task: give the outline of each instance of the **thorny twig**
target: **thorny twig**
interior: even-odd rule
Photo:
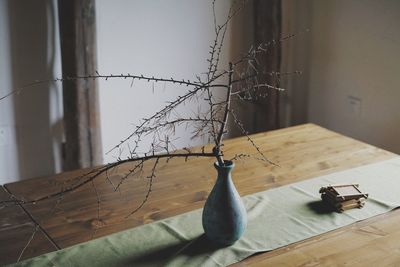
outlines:
[[[129,217],[143,207],[143,206],[147,201],[149,198],[150,194],[152,190],[153,180],[156,176],[155,174],[157,165],[158,165],[159,161],[160,158],[156,158],[156,160],[153,166],[151,173],[147,178],[149,179],[149,184],[147,193],[143,200],[138,207],[129,213],[125,218],[127,218]]]
[[[26,250],[27,249],[34,238],[35,235],[39,229],[40,226],[37,224],[36,223],[34,230],[31,235],[26,244],[23,248],[18,257],[17,262],[19,262],[22,258],[22,257]]]
[[[97,202],[97,218],[100,219],[100,211],[101,197],[95,186],[94,180],[103,174],[114,191],[118,191],[126,179],[137,174],[142,174],[144,163],[151,160],[155,160],[154,164],[148,177],[148,190],[142,202],[125,217],[127,218],[143,207],[149,198],[152,189],[157,167],[161,159],[168,161],[174,158],[211,157],[216,158],[220,165],[224,165],[223,152],[223,142],[224,136],[228,131],[227,125],[230,114],[235,124],[261,157],[263,161],[275,165],[275,163],[268,159],[250,136],[232,109],[230,104],[234,100],[247,100],[252,99],[250,92],[255,89],[280,90],[284,89],[264,82],[260,83],[258,78],[270,75],[277,79],[290,73],[268,72],[264,73],[258,72],[259,64],[257,58],[260,54],[269,52],[271,46],[279,44],[293,37],[294,35],[285,36],[278,39],[252,47],[249,51],[237,60],[229,64],[227,69],[220,68],[220,59],[228,26],[232,19],[243,7],[246,0],[237,9],[231,8],[222,24],[218,25],[215,13],[215,0],[212,3],[214,22],[215,37],[210,48],[210,54],[206,80],[204,81],[197,75],[197,81],[185,79],[165,78],[141,75],[121,74],[113,74],[105,75],[98,72],[94,74],[43,81],[37,81],[13,91],[6,96],[0,97],[0,101],[11,95],[20,93],[26,88],[50,82],[60,82],[90,79],[130,79],[132,83],[136,80],[150,82],[154,91],[154,83],[160,83],[187,87],[186,91],[147,118],[143,118],[137,127],[125,138],[107,152],[118,150],[120,154],[116,162],[95,168],[80,176],[64,181],[60,191],[31,200],[20,199],[16,198],[0,202],[0,208],[9,205],[34,204],[48,199],[57,198],[59,202],[66,194],[70,193],[87,184],[91,184],[96,194]],[[206,152],[203,146],[200,152],[192,152],[188,147],[182,152],[173,152],[174,145],[171,137],[167,133],[175,133],[175,127],[189,124],[197,124],[191,134],[194,139],[208,134],[213,139],[214,145],[212,151]],[[193,99],[198,101],[203,99],[208,105],[208,110],[204,113],[199,110],[195,116],[182,116],[177,112],[177,108]],[[109,173],[126,163],[133,163],[132,167],[116,183],[111,180]],[[153,141],[147,153],[138,152],[143,136],[153,136]],[[224,93],[225,99],[217,102],[213,93],[217,90]],[[237,154],[231,160],[239,160],[252,156],[245,154]],[[130,154],[124,159],[122,158],[123,144]],[[266,92],[259,96],[266,97]]]
[[[43,196],[33,200],[28,200],[20,199],[16,197],[12,200],[0,201],[0,206],[8,203],[19,204],[36,204],[45,200],[51,199],[56,197],[60,197],[68,193],[72,192],[81,187],[91,182],[102,174],[107,172],[109,170],[121,165],[125,163],[139,161],[145,161],[153,159],[158,159],[158,160],[163,158],[167,159],[176,158],[201,157],[215,157],[215,153],[205,152],[192,152],[188,153],[176,153],[158,154],[147,155],[143,157],[137,158],[130,158],[107,164],[102,167],[98,168],[95,173],[87,177],[85,177],[86,179],[69,187],[68,187],[63,190],[49,195]]]
[[[262,157],[262,158],[264,161],[276,166],[280,166],[275,163],[267,158],[261,150],[261,149],[254,141],[249,135],[245,128],[244,127],[243,123],[238,119],[236,115],[233,111],[234,110],[230,109],[229,112],[232,116],[235,122],[235,123],[241,131],[243,135],[244,135],[248,138],[247,139],[251,144],[257,151]]]

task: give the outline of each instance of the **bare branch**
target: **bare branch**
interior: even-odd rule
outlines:
[[[235,15],[243,9],[248,0],[241,0],[242,5],[232,5],[225,19],[221,24],[217,23],[215,0],[212,0],[212,7],[215,36],[210,46],[207,70],[204,81],[200,78],[200,74],[195,76],[197,80],[156,77],[152,76],[124,74],[114,74],[104,75],[96,71],[96,75],[87,75],[50,80],[36,81],[11,92],[0,98],[0,101],[11,95],[19,93],[25,89],[47,83],[71,81],[83,79],[129,79],[131,88],[135,80],[148,82],[154,93],[156,84],[161,82],[165,88],[166,84],[171,84],[175,86],[185,87],[183,92],[151,115],[142,119],[133,131],[107,152],[116,151],[116,162],[95,168],[81,175],[56,184],[58,189],[56,192],[30,200],[13,196],[9,200],[0,201],[0,208],[12,205],[33,204],[50,199],[57,198],[56,208],[65,195],[87,185],[92,185],[97,201],[97,217],[100,222],[101,204],[101,199],[94,180],[104,175],[106,180],[112,187],[114,191],[120,191],[121,186],[128,178],[138,176],[143,177],[145,163],[154,162],[148,178],[148,188],[145,196],[140,204],[125,217],[127,218],[142,208],[149,199],[159,163],[164,158],[168,164],[170,159],[181,158],[187,160],[194,157],[211,157],[216,158],[220,165],[224,165],[223,153],[224,137],[228,130],[227,125],[229,116],[232,115],[235,124],[255,149],[259,157],[248,154],[237,154],[231,160],[240,160],[250,158],[255,158],[271,164],[278,165],[268,159],[250,136],[241,122],[231,108],[232,101],[245,101],[252,100],[256,97],[266,97],[269,90],[283,91],[284,89],[264,81],[266,76],[272,77],[275,81],[279,81],[281,77],[299,72],[287,73],[261,71],[258,58],[260,54],[269,52],[271,46],[281,43],[292,38],[294,34],[282,37],[278,40],[272,40],[252,48],[235,62],[220,68],[220,63],[228,26]],[[191,138],[206,137],[215,143],[212,151],[206,152],[204,146],[200,152],[195,152],[190,148],[185,148],[181,151],[174,152],[175,135],[178,127],[185,127]],[[192,101],[209,104],[206,111],[199,107],[192,115],[186,114],[181,114],[179,108]],[[128,164],[119,180],[112,180],[112,173],[117,171],[122,164]],[[145,137],[152,138],[150,146],[143,149],[140,144]],[[224,90],[225,100],[216,100],[215,94],[216,90]],[[38,225],[21,253],[19,260],[34,237],[37,230]],[[124,152],[129,154],[123,159]],[[96,234],[96,228],[92,237]]]
[[[156,160],[153,166],[150,176],[148,176],[149,180],[149,185],[147,193],[145,197],[139,206],[128,214],[125,218],[127,218],[129,217],[143,207],[143,206],[147,201],[149,198],[150,194],[152,190],[153,180],[156,176],[155,174],[157,165],[158,165],[160,158],[156,158]]]
[[[26,244],[23,248],[18,257],[17,262],[18,262],[22,259],[23,255],[28,247],[29,247],[30,244],[34,238],[35,235],[39,229],[39,225],[37,224],[36,223],[35,228],[31,235]]]
[[[233,110],[231,110],[229,111],[233,118],[235,123],[242,132],[247,138],[247,139],[257,151],[262,157],[264,161],[273,165],[278,166],[280,166],[267,158],[261,150],[260,148],[253,140],[248,134],[248,133],[245,129],[243,124],[237,117]]]
[[[169,159],[176,158],[184,158],[186,159],[190,157],[215,157],[215,153],[199,152],[193,152],[189,153],[172,153],[155,155],[147,155],[143,157],[134,158],[130,158],[118,161],[119,162],[110,163],[102,167],[97,168],[95,172],[84,180],[55,193],[40,197],[36,199],[27,201],[27,200],[20,199],[14,196],[14,200],[10,201],[11,200],[0,201],[0,205],[9,204],[35,204],[45,200],[63,196],[74,191],[79,188],[91,182],[102,174],[109,170],[125,163],[139,161],[165,158]]]

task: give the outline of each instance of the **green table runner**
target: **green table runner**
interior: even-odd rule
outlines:
[[[323,176],[251,195],[244,197],[245,204],[248,212],[248,227],[243,237],[231,247],[223,248],[217,248],[210,244],[204,236],[201,224],[201,209],[121,232],[21,262],[14,266],[166,266],[225,266],[239,261],[258,252],[268,251],[327,232],[367,218],[381,214],[400,206],[400,156],[393,159]],[[321,186],[344,183],[360,183],[360,188],[369,193],[369,197],[364,208],[349,210],[344,213],[326,212],[321,208],[320,196],[318,191]]]

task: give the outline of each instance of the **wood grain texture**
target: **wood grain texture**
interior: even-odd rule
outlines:
[[[400,226],[399,222],[400,218],[400,210],[396,210],[391,212],[341,228],[331,232],[269,252],[256,255],[231,266],[338,266],[400,266]]]
[[[20,206],[11,206],[0,209],[0,266],[11,263],[16,262],[18,258],[25,259],[40,255],[47,252],[55,250],[56,248],[40,229],[34,234],[36,227],[35,223],[24,211]],[[1,185],[0,190],[0,200],[6,200],[10,197]],[[27,245],[30,239],[32,239],[28,247]],[[23,254],[21,256],[22,250],[24,250]]]
[[[93,186],[89,184],[73,193],[65,195],[61,203],[55,207],[56,201],[46,201],[25,207],[52,238],[61,247],[66,247],[136,226],[155,221],[202,207],[216,179],[216,173],[213,167],[213,159],[197,158],[186,161],[180,159],[172,160],[167,164],[163,161],[159,166],[150,199],[142,209],[127,219],[123,218],[139,205],[147,191],[148,179],[133,177],[126,180],[119,192],[115,192],[103,176],[95,180],[96,188],[101,200],[100,210],[98,210],[96,193]],[[233,174],[233,179],[241,196],[318,176],[395,157],[395,154],[391,153],[341,135],[312,124],[299,126],[252,135],[253,139],[278,166],[269,165],[252,159],[237,162]],[[393,230],[396,237],[395,226],[386,225],[384,229],[379,224],[394,216],[392,222],[400,219],[398,211],[384,216],[383,221],[379,219],[368,220],[359,224],[313,238],[301,243],[300,247],[296,244],[271,252],[252,257],[239,264],[266,266],[271,260],[271,267],[288,262],[288,266],[295,266],[317,262],[331,264],[336,256],[341,255],[343,262],[347,260],[348,250],[344,250],[330,242],[330,235],[349,241],[348,248],[357,249],[370,246],[378,236],[363,232],[350,227],[377,227],[388,233]],[[30,199],[59,190],[63,181],[78,176],[88,170],[80,170],[49,177],[40,178],[5,185],[12,193]],[[225,141],[225,159],[240,153],[256,153],[245,137]],[[109,175],[116,181],[130,168],[125,164]],[[382,258],[386,259],[384,253],[376,253],[376,259]],[[363,235],[353,244],[354,234]],[[149,171],[153,165],[145,165],[145,171]],[[311,257],[307,249],[316,250]],[[395,238],[387,237],[394,242]],[[295,256],[299,257],[296,261]]]

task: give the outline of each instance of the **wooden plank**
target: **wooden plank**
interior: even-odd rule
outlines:
[[[147,192],[147,179],[130,178],[126,180],[120,192],[115,192],[103,176],[94,182],[101,201],[100,210],[97,204],[97,196],[93,186],[89,185],[65,196],[61,203],[54,210],[55,200],[25,206],[36,220],[43,221],[42,226],[61,247],[65,247],[133,227],[165,218],[202,207],[217,175],[212,165],[214,159],[196,158],[185,163],[184,160],[171,160],[168,164],[160,163],[150,199],[142,209],[127,219],[123,218],[139,204]],[[237,162],[233,173],[234,181],[241,195],[245,195],[318,176],[395,157],[394,154],[338,134],[312,124],[298,126],[254,135],[253,139],[262,149],[279,167],[252,160]],[[59,184],[68,179],[78,176],[88,170],[81,170],[48,177],[34,179],[6,185],[14,194],[28,198],[33,198],[54,192],[60,188]],[[243,137],[226,141],[225,148],[226,159],[238,153],[255,153],[254,149]],[[116,180],[128,170],[130,166],[123,166],[111,174],[111,179]],[[145,167],[145,172],[152,168],[151,164]]]
[[[0,266],[15,262],[19,259],[25,259],[40,255],[44,253],[54,251],[56,248],[52,243],[40,229],[33,235],[36,229],[36,225],[20,206],[14,206],[10,206],[0,209]],[[9,199],[9,196],[1,185],[0,192],[0,201]]]
[[[327,233],[323,235],[290,245],[267,253],[263,253],[249,258],[231,266],[338,266],[400,266],[400,244],[398,241],[400,237],[400,209],[395,211],[371,218]]]

